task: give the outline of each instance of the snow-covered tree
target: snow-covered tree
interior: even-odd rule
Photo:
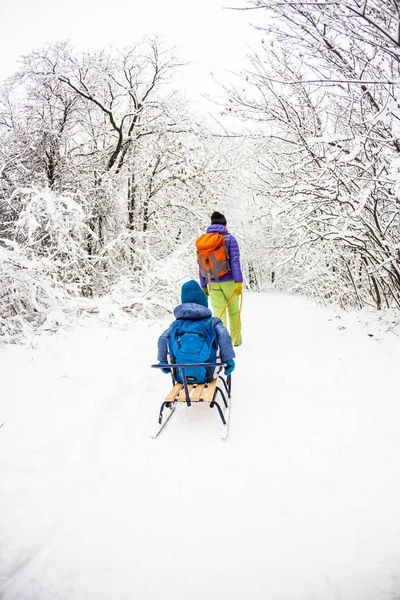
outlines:
[[[265,202],[265,212],[280,214],[279,245],[287,248],[287,258],[276,255],[276,266],[294,261],[299,286],[304,289],[305,273],[315,272],[312,284],[321,297],[356,305],[373,302],[380,308],[382,302],[400,304],[398,173],[399,133],[398,91],[400,49],[391,32],[399,13],[389,1],[383,10],[372,2],[354,3],[257,0],[249,3],[257,11],[258,19],[266,11],[269,17],[258,26],[262,31],[261,49],[252,55],[250,65],[240,85],[230,91],[229,112],[258,124],[262,141],[259,145],[258,187]],[[315,267],[315,253],[320,251],[320,270]]]

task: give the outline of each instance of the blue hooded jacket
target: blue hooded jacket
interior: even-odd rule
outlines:
[[[240,264],[240,253],[238,244],[236,238],[228,232],[226,226],[219,224],[211,224],[207,229],[206,233],[218,232],[224,235],[226,242],[226,247],[228,254],[230,266],[230,271],[219,278],[219,282],[230,281],[243,282],[243,277]],[[200,286],[204,289],[206,283],[204,278],[199,271]]]
[[[178,305],[174,310],[174,315],[176,319],[195,320],[208,319],[212,316],[212,312],[208,307],[208,300],[206,295],[199,285],[197,281],[192,280],[182,285],[181,296],[182,304]],[[231,338],[221,319],[214,317],[213,322],[216,332],[217,339],[220,350],[220,359],[224,362],[235,357]],[[157,360],[160,362],[167,362],[168,354],[168,341],[172,327],[172,323],[168,329],[161,334],[158,341],[158,355]]]

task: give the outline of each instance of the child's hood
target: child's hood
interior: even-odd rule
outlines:
[[[210,309],[202,305],[191,302],[187,302],[177,306],[174,310],[174,315],[176,319],[198,320],[203,319],[211,316],[212,314]]]

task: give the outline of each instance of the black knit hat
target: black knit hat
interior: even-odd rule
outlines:
[[[224,215],[216,211],[211,215],[211,224],[217,224],[224,225],[224,227],[227,223],[226,219]]]

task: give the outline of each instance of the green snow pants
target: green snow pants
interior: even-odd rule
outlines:
[[[235,289],[236,283],[232,279],[231,281],[221,282],[212,282],[211,285],[210,297],[214,316],[220,317],[230,333],[232,341],[234,338],[237,326],[239,321],[236,338],[233,345],[237,346],[242,343],[241,324],[239,320],[239,297],[235,294],[221,317],[220,316]],[[229,328],[227,325],[227,313],[229,317]]]

